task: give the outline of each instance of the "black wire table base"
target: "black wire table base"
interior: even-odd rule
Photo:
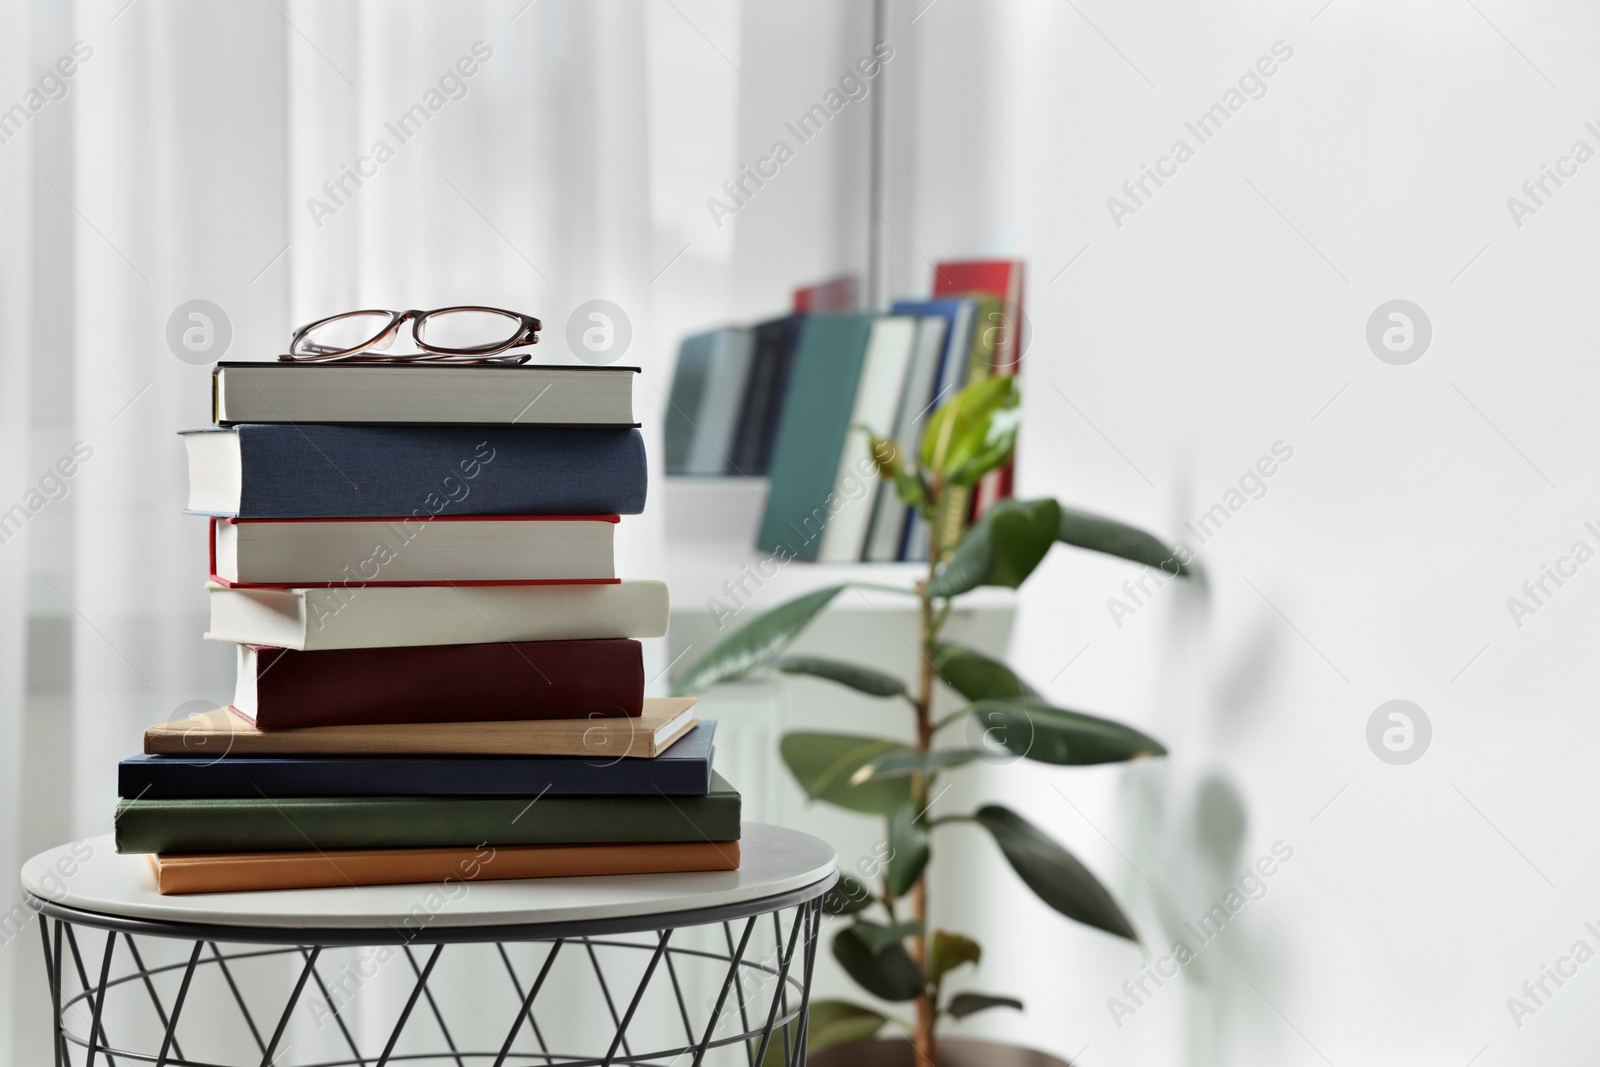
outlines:
[[[187,926],[108,916],[37,900],[54,1024],[55,1067],[151,1063],[163,1067],[382,1067],[389,1065],[595,1067],[614,1064],[752,1067],[799,1067],[805,1060],[809,994],[822,915],[821,898],[831,879],[802,890],[737,907],[602,923],[515,927],[319,931]]]

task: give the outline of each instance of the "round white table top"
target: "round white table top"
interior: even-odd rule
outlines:
[[[445,887],[438,883],[162,896],[158,893],[154,874],[145,854],[117,854],[110,834],[52,848],[30,859],[21,870],[22,887],[38,898],[78,910],[118,917],[171,923],[293,929],[395,929],[423,922],[435,927],[501,926],[603,921],[730,906],[784,894],[828,878],[835,870],[835,852],[824,842],[807,834],[770,824],[745,822],[742,827],[740,869],[729,871],[464,882]]]

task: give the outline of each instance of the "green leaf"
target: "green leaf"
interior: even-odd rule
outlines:
[[[852,979],[866,991],[885,1000],[896,1002],[914,999],[922,993],[925,985],[921,969],[899,943],[890,944],[875,952],[854,926],[839,931],[832,943],[834,956]]]
[[[1014,386],[1009,401],[970,427],[952,444],[947,455],[944,476],[945,483],[968,487],[988,473],[1011,459],[1020,427],[1020,411],[1016,406],[1019,400]],[[1014,384],[1014,378],[1004,379]]]
[[[904,695],[906,691],[904,683],[894,676],[862,666],[819,657],[805,656],[791,656],[777,660],[772,666],[785,673],[809,675],[829,680],[875,697],[891,697]]]
[[[1021,1000],[1011,997],[972,993],[960,993],[952,998],[944,1010],[945,1013],[957,1019],[994,1007],[1005,1007],[1022,1010],[1024,1006]]]
[[[933,472],[943,481],[954,471],[967,472],[998,447],[1005,444],[1006,419],[997,434],[994,419],[998,412],[1016,408],[1019,398],[1014,376],[1001,376],[987,379],[963,389],[934,412],[927,420],[920,445],[919,456],[923,467]],[[1015,424],[1010,426],[1010,438],[1014,442]]]
[[[977,522],[969,528],[949,560],[940,566],[929,586],[929,595],[937,597],[953,596],[983,584],[1015,588],[1021,585],[1042,560],[1055,540],[1059,526],[1059,506],[1052,498],[1033,501],[1006,500],[991,506]]]
[[[1139,730],[1107,719],[1050,706],[1036,700],[985,699],[975,703],[970,710],[984,729],[984,738],[1018,755],[1041,762],[1062,765],[1088,765],[1121,762],[1143,757],[1167,755],[1167,751],[1162,744]]]
[[[909,749],[903,752],[889,753],[857,768],[850,779],[853,784],[860,784],[873,779],[901,777],[920,772],[927,778],[943,768],[965,764],[981,757],[983,753],[977,750],[959,749],[945,749],[922,752]]]
[[[959,966],[969,963],[976,965],[981,960],[982,950],[978,943],[970,938],[942,930],[936,930],[933,935],[929,960],[929,981],[937,985],[948,972]]]
[[[1051,498],[1032,501],[1003,501],[989,508],[982,517],[989,523],[994,559],[984,583],[1014,588],[1020,587],[1042,560],[1054,541],[1054,535],[1059,526],[1059,504]]]
[[[758,617],[719,643],[686,670],[678,679],[673,693],[681,695],[701,692],[719,683],[739,678],[771,660],[784,650],[813,619],[846,586],[835,585],[792,600]]]
[[[1035,696],[1034,691],[1007,666],[972,649],[957,645],[941,643],[935,646],[933,660],[937,673],[946,684],[971,702],[989,698],[1018,698]]]
[[[888,1020],[883,1014],[842,1000],[811,1000],[809,1007],[808,1049],[813,1052],[835,1045],[873,1038]],[[775,1031],[769,1042],[762,1067],[785,1067],[785,1043],[781,1034]],[[798,1036],[798,1021],[789,1024],[789,1046],[793,1048]]]
[[[881,952],[884,947],[901,942],[908,938],[922,934],[922,923],[907,922],[890,925],[883,925],[864,920],[858,920],[853,927],[861,936],[874,953]]]
[[[982,519],[968,528],[950,557],[938,566],[927,587],[928,596],[935,598],[953,597],[984,584],[993,564],[994,550],[988,523]]]
[[[898,898],[909,892],[923,873],[930,859],[929,829],[924,818],[920,817],[918,802],[914,799],[909,799],[894,810],[889,819],[887,841],[890,851],[886,872],[886,885],[891,896]]]
[[[810,797],[863,813],[886,815],[911,796],[910,777],[890,777],[853,784],[851,777],[860,767],[890,753],[910,751],[906,746],[897,742],[858,736],[810,732],[790,732],[780,741],[780,754],[797,781]]]
[[[1178,560],[1174,550],[1149,533],[1114,520],[1076,509],[1061,507],[1057,540],[1067,544],[1119,557],[1161,569],[1169,576],[1190,576],[1190,569]]]
[[[822,900],[822,909],[830,915],[849,915],[866,909],[877,899],[871,889],[861,882],[846,874],[841,874],[838,882],[825,893]]]
[[[985,805],[971,817],[989,831],[1020,878],[1042,901],[1066,917],[1115,935],[1137,942],[1138,938],[1130,922],[1109,892],[1084,865],[1057,843],[1015,812],[998,805]]]
[[[862,1040],[874,1036],[888,1018],[871,1009],[837,1000],[815,1000],[809,1005],[809,1020],[808,1049],[814,1050],[854,1040]]]

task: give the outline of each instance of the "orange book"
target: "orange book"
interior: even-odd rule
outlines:
[[[148,854],[161,895],[178,894],[425,883],[440,882],[735,870],[740,865],[739,841],[710,842],[581,845],[481,846],[474,848],[428,848],[193,854]]]

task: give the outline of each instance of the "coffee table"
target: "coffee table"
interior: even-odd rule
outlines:
[[[161,896],[144,855],[116,855],[110,834],[60,846],[32,858],[21,871],[27,901],[40,915],[58,1067],[149,1063],[179,1067],[425,1064],[583,1067],[627,1063],[698,1067],[702,1062],[797,1067],[804,1063],[810,988],[826,892],[838,878],[833,849],[814,837],[781,827],[746,822],[738,871]],[[476,992],[465,994],[445,975],[451,970]],[[218,1020],[223,1005],[237,1014],[232,1026]],[[359,957],[336,974],[330,960]]]

